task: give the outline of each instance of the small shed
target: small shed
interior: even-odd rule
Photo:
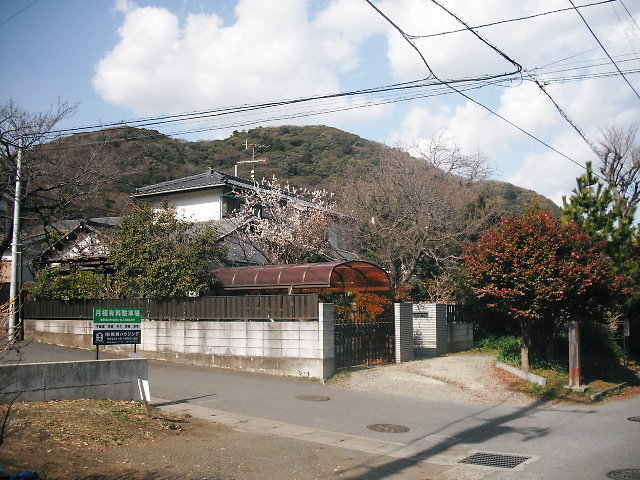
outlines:
[[[230,268],[213,271],[212,274],[222,285],[223,290],[230,292],[273,293],[286,293],[291,294],[333,292],[362,292],[385,291],[390,290],[390,282],[387,273],[379,267],[371,263],[363,261],[344,261],[289,265],[273,265]]]

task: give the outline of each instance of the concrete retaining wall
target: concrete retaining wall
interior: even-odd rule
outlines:
[[[162,359],[201,365],[223,367],[278,374],[323,378],[329,378],[334,372],[333,327],[333,305],[320,304],[320,321],[281,322],[257,321],[214,321],[142,320],[142,344],[137,346],[137,351],[149,358]],[[41,342],[88,348],[92,348],[92,337],[93,323],[89,320],[26,320],[27,337]],[[100,349],[132,351],[133,345],[121,345]]]
[[[148,361],[144,359],[117,359],[115,360],[102,360],[73,362],[39,363],[0,366],[0,377],[4,386],[0,392],[0,402],[9,402],[19,393],[18,401],[39,401],[88,398],[95,399],[130,400],[140,400],[137,379],[148,379]]]

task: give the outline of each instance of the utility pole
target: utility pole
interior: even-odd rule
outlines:
[[[9,315],[8,338],[9,342],[13,342],[16,338],[18,323],[19,301],[22,252],[20,234],[21,196],[21,187],[22,165],[23,141],[20,137],[16,165],[16,175],[14,201],[13,232],[12,241],[12,264],[10,290],[10,304]]]

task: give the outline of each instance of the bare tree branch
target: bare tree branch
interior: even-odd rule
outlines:
[[[351,171],[346,173],[337,190],[339,205],[353,218],[360,256],[380,265],[388,271],[395,288],[409,282],[421,262],[429,262],[437,271],[443,271],[457,264],[461,244],[486,227],[489,220],[493,218],[493,209],[475,202],[477,198],[472,182],[483,168],[474,162],[467,163],[457,148],[447,147],[446,151],[438,150],[442,138],[435,138],[427,160],[413,158],[397,149],[389,149],[387,155],[379,159],[377,166],[366,173]],[[457,175],[463,171],[467,172],[466,178]],[[448,165],[445,171],[438,167]]]
[[[639,123],[635,122],[625,127],[615,124],[601,130],[602,137],[599,150],[601,161],[600,171],[612,189],[616,201],[623,207],[625,215],[629,215],[640,201],[640,145],[638,141]]]

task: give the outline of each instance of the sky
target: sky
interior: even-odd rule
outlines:
[[[328,125],[420,155],[438,138],[470,155],[481,154],[493,170],[492,178],[537,191],[561,205],[562,196],[570,194],[587,161],[597,162],[597,157],[550,99],[593,144],[598,142],[603,128],[629,125],[640,117],[640,2],[633,0],[572,0],[576,6],[593,4],[574,10],[570,0],[371,0],[229,0],[1,0],[0,5],[0,102],[12,101],[29,112],[43,112],[55,107],[59,100],[78,105],[75,114],[58,125],[67,129],[135,121],[190,112],[208,112],[149,127],[171,136],[191,140],[224,138],[234,131],[274,125]],[[551,99],[537,85],[544,86]]]

